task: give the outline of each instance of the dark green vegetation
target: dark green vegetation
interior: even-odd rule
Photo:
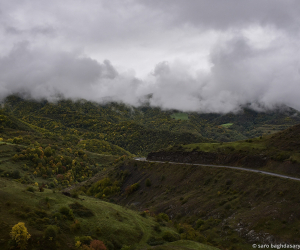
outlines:
[[[10,240],[9,233],[13,225],[20,221],[24,222],[32,238],[28,241],[28,249],[76,249],[75,242],[79,241],[88,245],[92,239],[98,239],[104,242],[108,249],[120,249],[125,245],[133,247],[129,249],[148,249],[147,241],[152,237],[162,239],[163,235],[169,232],[173,234],[177,234],[174,230],[167,227],[160,227],[151,216],[142,216],[137,212],[131,210],[114,204],[105,202],[98,199],[86,197],[83,199],[76,199],[62,195],[61,193],[53,193],[50,189],[45,189],[44,192],[38,192],[36,187],[34,193],[25,191],[25,186],[16,182],[1,178],[0,181],[0,195],[1,199],[0,206],[1,212],[0,216],[1,226],[0,232],[1,236],[1,240],[0,245],[1,249],[9,249],[13,244]],[[214,248],[202,248],[212,250]],[[154,229],[159,227],[159,231]],[[198,249],[196,248],[186,248],[189,249]]]
[[[134,108],[122,104],[110,103],[103,105],[82,100],[74,102],[70,100],[62,100],[54,104],[46,101],[41,102],[24,100],[16,96],[9,96],[3,103],[4,118],[1,126],[37,131],[50,139],[60,137],[68,145],[78,144],[88,150],[108,154],[126,154],[145,155],[150,152],[170,145],[217,141],[236,141],[271,133],[287,128],[300,122],[299,112],[290,108],[279,111],[260,113],[246,108],[239,114],[219,114],[179,113],[175,111],[163,111],[158,108],[144,107]],[[230,126],[223,126],[230,123],[234,124]]]
[[[108,250],[131,249],[158,249],[157,244],[161,247],[165,243],[165,249],[173,248],[178,249],[207,249],[212,250],[216,248],[187,241],[181,241],[176,229],[170,222],[162,227],[155,218],[147,213],[143,213],[125,208],[112,203],[108,203],[113,195],[121,194],[121,187],[128,177],[128,173],[120,172],[117,178],[109,175],[114,166],[133,154],[104,140],[94,139],[81,139],[76,133],[72,134],[69,130],[57,132],[50,132],[43,128],[33,125],[2,111],[1,116],[0,149],[0,212],[1,234],[0,249],[16,249],[16,242],[12,240],[9,234],[13,226],[20,222],[24,222],[31,236],[28,242],[27,249],[79,249],[74,245],[89,245],[92,240],[98,240],[103,241]],[[67,191],[62,190],[73,185],[81,187],[81,184],[94,183],[86,192],[91,197],[85,196],[84,189]],[[139,187],[139,183],[132,185],[128,193],[134,193]]]
[[[125,180],[120,187],[122,192],[109,197],[118,203],[155,215],[162,228],[166,225],[173,225],[182,239],[186,239],[206,244],[211,244],[221,249],[253,249],[251,244],[256,243],[288,242],[296,244],[300,239],[299,233],[300,227],[299,198],[300,182],[273,177],[260,174],[228,169],[220,169],[209,167],[199,167],[188,165],[178,165],[167,163],[160,163],[138,162],[131,160],[125,160],[106,173],[110,178],[121,179],[120,173],[127,173]],[[139,182],[139,188],[127,194],[126,189]],[[89,186],[83,187],[79,190],[87,191]],[[151,186],[147,185],[147,180],[151,180]],[[169,249],[167,248],[153,248],[157,249]]]
[[[65,142],[66,146],[77,144],[82,148],[98,153],[126,155],[133,154],[143,154],[164,147],[178,143],[186,143],[211,141],[202,137],[200,133],[196,133],[184,128],[186,125],[181,126],[181,121],[173,121],[168,114],[162,112],[158,109],[154,110],[150,108],[138,109],[119,104],[114,104],[101,105],[94,103],[83,101],[71,102],[73,101],[60,101],[55,104],[44,102],[26,101],[14,96],[10,96],[4,103],[5,117],[15,117],[19,124],[23,124],[50,138],[55,138],[59,137]]]
[[[200,143],[184,145],[178,145],[172,146],[164,150],[149,154],[148,158],[152,160],[172,161],[179,162],[200,163],[224,165],[232,165],[258,169],[300,177],[300,125],[296,125],[286,130],[274,134],[246,140],[242,141],[223,143]]]
[[[77,249],[74,244],[89,245],[92,240],[102,240],[109,250],[130,249],[154,249],[182,249],[205,249],[212,250],[216,248],[187,241],[181,241],[176,229],[172,223],[159,224],[159,220],[145,212],[134,211],[126,207],[122,207],[112,203],[108,203],[113,195],[122,195],[121,187],[129,177],[129,173],[125,171],[119,171],[116,176],[112,175],[112,170],[116,168],[113,162],[121,163],[126,157],[119,158],[88,153],[78,155],[76,149],[64,151],[57,147],[52,146],[56,150],[42,147],[36,141],[35,145],[26,146],[1,142],[0,147],[1,158],[0,169],[1,174],[0,183],[0,220],[1,226],[0,233],[1,237],[0,244],[0,249],[14,249],[15,242],[10,239],[9,233],[12,227],[20,221],[24,222],[31,236],[27,249]],[[60,192],[61,188],[70,186],[70,184],[76,184],[80,189]],[[139,184],[133,184],[131,194],[140,188]],[[80,186],[93,183],[87,190]],[[74,160],[70,162],[63,162],[70,157]],[[92,197],[84,196],[83,190]],[[166,243],[166,248],[162,248],[162,243]],[[43,141],[45,139],[36,137],[37,140]],[[168,242],[173,242],[170,248]],[[75,152],[70,156],[70,151]],[[159,244],[160,248],[154,247]],[[56,157],[59,161],[56,164]],[[65,164],[65,168],[60,167]]]
[[[4,101],[0,113],[0,216],[1,230],[0,249],[14,248],[14,242],[10,240],[9,231],[17,222],[24,222],[31,236],[27,249],[76,249],[75,244],[81,248],[83,244],[89,245],[92,240],[102,240],[109,250],[187,249],[213,249],[210,245],[225,249],[251,249],[251,242],[297,242],[300,217],[296,208],[298,203],[297,196],[300,190],[298,182],[238,171],[192,166],[138,162],[130,159],[136,155],[144,155],[162,148],[168,148],[162,154],[168,153],[198,155],[209,154],[215,160],[233,162],[237,165],[263,163],[260,168],[300,176],[299,168],[300,154],[298,145],[300,130],[298,126],[270,135],[300,122],[299,113],[287,107],[283,112],[258,113],[245,107],[244,113],[223,115],[215,114],[179,113],[175,111],[163,111],[157,108],[144,107],[136,108],[114,103],[100,105],[92,102],[63,100],[56,103],[29,101],[12,95]],[[184,160],[191,163],[193,157]],[[226,142],[235,140],[245,140],[236,142]]]

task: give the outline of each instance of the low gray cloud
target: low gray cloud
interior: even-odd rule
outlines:
[[[217,45],[211,52],[210,58],[212,65],[210,72],[200,72],[196,75],[188,74],[188,68],[181,68],[176,65],[171,67],[164,63],[157,65],[154,72],[156,86],[151,104],[161,106],[167,109],[175,108],[180,109],[204,112],[224,112],[237,111],[244,105],[251,103],[253,108],[259,109],[262,107],[269,109],[284,104],[300,109],[300,102],[297,96],[300,90],[300,77],[299,46],[293,41],[278,41],[266,48],[262,49],[253,48],[244,36],[237,36],[226,43]]]
[[[300,88],[300,71],[299,20],[300,3],[295,0],[282,1],[278,0],[245,1],[241,0],[217,1],[192,0],[188,2],[180,0],[168,1],[137,1],[133,0],[119,1],[84,1],[71,0],[51,2],[32,0],[17,1],[13,0],[0,3],[0,100],[11,94],[20,94],[26,97],[55,101],[60,97],[75,99],[82,98],[97,102],[116,101],[138,106],[145,102],[163,109],[173,109],[202,112],[227,112],[239,110],[242,106],[250,103],[254,109],[270,109],[278,105],[285,104],[300,110],[300,101],[298,95]]]
[[[261,0],[257,1],[239,0],[215,1],[197,0],[191,0],[187,2],[183,0],[164,1],[156,0],[151,1],[143,0],[143,4],[152,8],[161,10],[166,15],[168,15],[170,23],[174,25],[179,25],[183,23],[189,23],[196,26],[202,26],[203,28],[228,29],[249,25],[249,23],[254,23],[262,25],[274,25],[280,28],[284,28],[299,29],[299,17],[300,5],[299,1],[295,0],[282,1],[280,0]]]

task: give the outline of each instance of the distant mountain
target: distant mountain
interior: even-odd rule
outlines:
[[[266,112],[257,112],[246,107],[239,113],[217,114],[213,113],[203,114],[192,112],[184,113],[174,110],[165,111],[147,106],[137,108],[118,103],[99,104],[83,100],[74,101],[68,100],[62,100],[56,103],[51,103],[44,101],[25,100],[17,96],[9,96],[3,103],[3,110],[8,116],[17,118],[19,126],[27,126],[49,136],[61,136],[69,139],[76,144],[81,140],[102,140],[118,146],[134,154],[144,155],[151,151],[171,145],[201,142],[218,141],[226,142],[246,139],[276,132],[287,128],[300,122],[300,113],[296,110],[286,107]]]
[[[15,96],[10,96],[5,100],[3,111],[8,115],[16,117],[19,121],[24,123],[37,130],[50,138],[54,138],[60,136],[65,140],[73,144],[77,144],[83,140],[98,140],[110,143],[118,146],[134,154],[143,154],[170,145],[181,143],[187,143],[211,141],[192,131],[186,130],[168,130],[163,124],[169,122],[174,123],[172,119],[161,112],[167,118],[155,117],[150,122],[149,118],[144,119],[145,115],[143,111],[120,104],[112,103],[104,105],[89,102],[82,100],[75,102],[68,100],[64,100],[54,104],[44,101],[39,101],[25,100]],[[99,148],[95,151],[99,153]],[[162,123],[161,126],[156,123]]]
[[[271,135],[267,135],[251,139],[241,141],[222,143],[197,143],[193,144],[168,146],[168,148],[158,150],[158,151],[149,153],[147,157],[148,160],[173,162],[209,164],[219,165],[234,166],[258,169],[279,173],[287,175],[300,177],[300,155],[299,151],[300,147],[300,123],[287,129]]]

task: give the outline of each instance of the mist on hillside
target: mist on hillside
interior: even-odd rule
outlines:
[[[63,5],[56,1],[50,7],[25,1],[21,9],[15,0],[1,7],[2,13],[12,13],[1,16],[1,39],[3,46],[0,52],[0,99],[4,100],[8,95],[17,94],[25,98],[44,99],[54,102],[61,98],[84,99],[101,103],[109,101],[123,102],[130,105],[139,106],[147,103],[156,108],[203,112],[235,112],[249,102],[253,109],[260,110],[271,109],[283,104],[300,110],[300,54],[298,18],[294,12],[299,6],[294,0],[284,6],[280,1],[273,1],[273,12],[266,15],[253,11],[255,6],[251,3],[238,7],[239,14],[234,16],[230,7],[237,4],[232,0],[214,20],[203,13],[202,18],[195,14],[195,8],[214,10],[213,6],[204,1],[192,2],[189,7],[183,7],[182,1],[176,1],[170,6],[156,2],[150,3],[133,1],[127,3],[132,9],[116,1],[110,3],[94,2],[97,8],[90,4],[77,1],[72,8],[72,12],[65,13]],[[262,1],[261,6],[267,12],[266,1]],[[86,18],[88,11],[95,14],[90,19]],[[31,19],[23,10],[31,10]]]

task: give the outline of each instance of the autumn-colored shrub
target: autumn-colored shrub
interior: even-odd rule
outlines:
[[[125,193],[128,195],[132,193],[137,190],[138,190],[139,186],[140,188],[140,183],[134,183],[136,184],[131,184],[133,185],[129,186],[125,189]]]
[[[90,248],[94,250],[107,250],[107,249],[103,242],[99,240],[93,240],[90,244]]]
[[[79,230],[81,226],[79,221],[77,220],[75,220],[73,224],[70,225],[70,228],[71,232],[75,232]]]
[[[78,236],[76,237],[75,238],[75,242],[79,242],[78,241],[82,243],[82,244],[89,245],[93,239],[92,240],[91,236]]]
[[[11,238],[15,241],[20,249],[26,249],[28,239],[32,236],[28,233],[28,232],[24,222],[20,222],[18,223],[12,227],[12,231],[10,233]]]

